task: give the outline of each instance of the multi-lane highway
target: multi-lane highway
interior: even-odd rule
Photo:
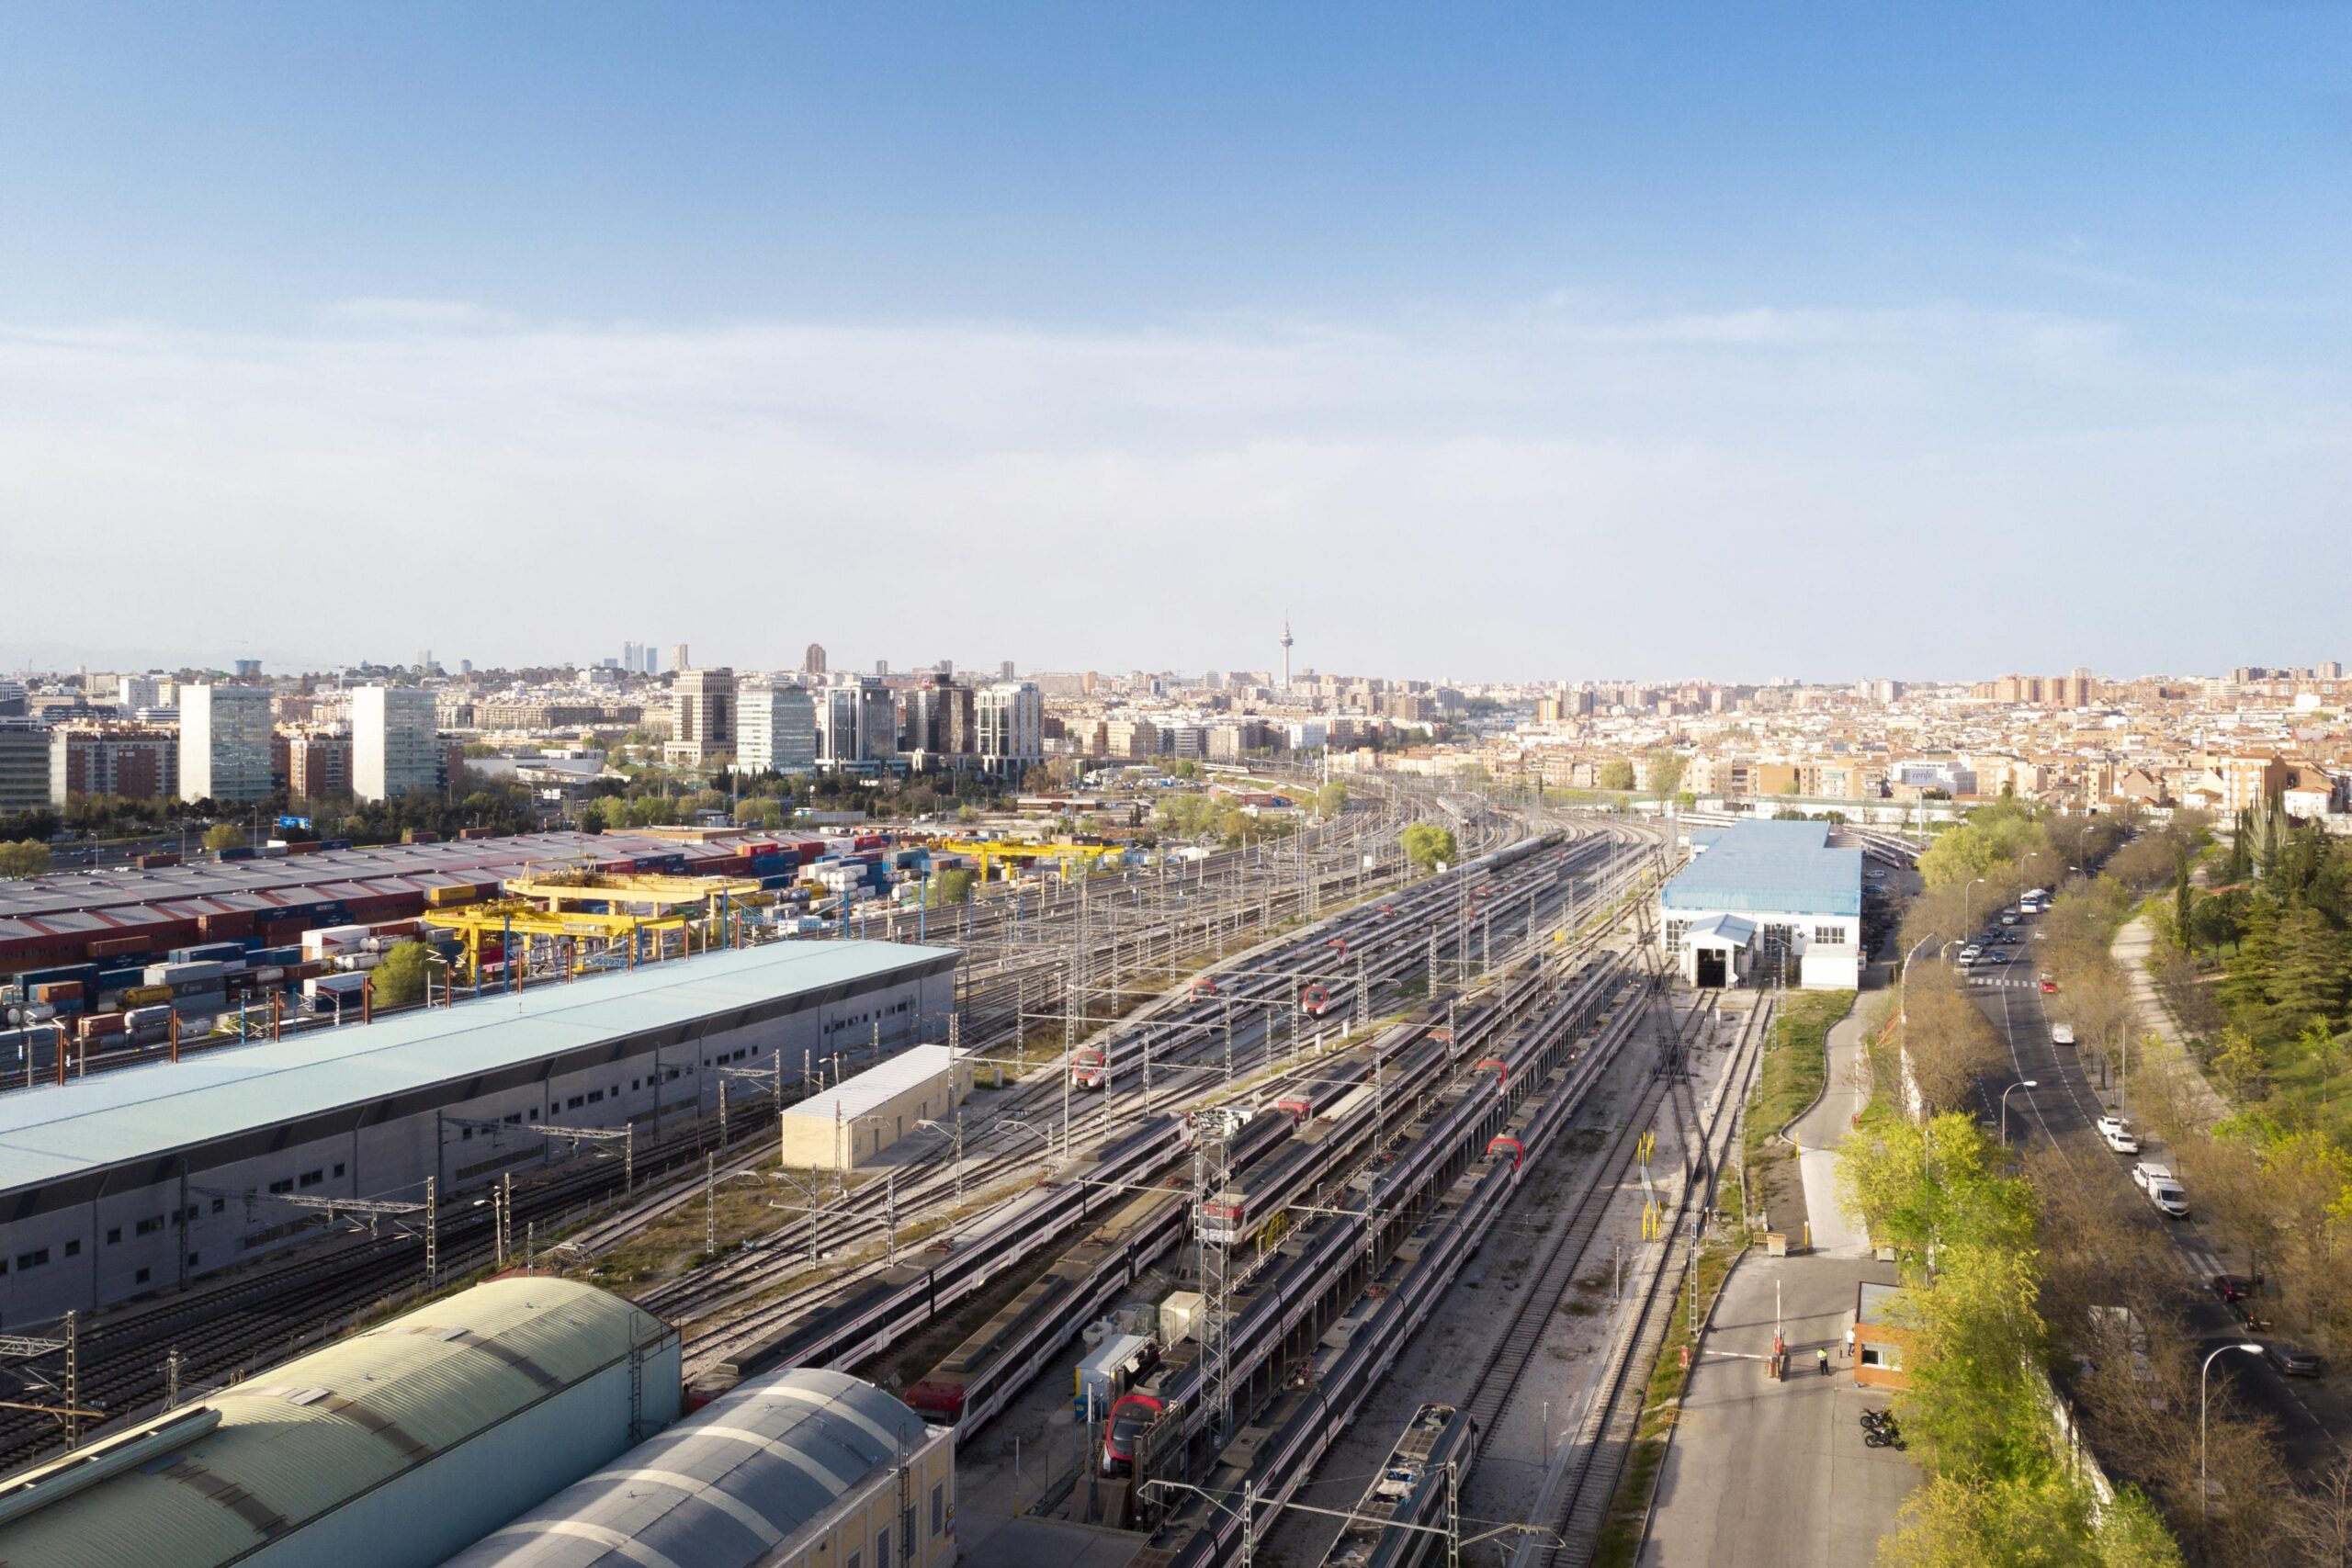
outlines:
[[[2129,1173],[2135,1159],[2165,1163],[2165,1149],[2155,1142],[2135,1156],[2111,1153],[2097,1131],[2097,1121],[2122,1100],[2115,1088],[2101,1089],[2098,1066],[2081,1048],[2055,1043],[2052,1026],[2064,1021],[2064,994],[2045,995],[2030,956],[2037,943],[2030,934],[2011,950],[2022,955],[1970,982],[1971,991],[2006,1044],[2009,1071],[1978,1085],[1986,1116],[1997,1126],[1999,1097],[2011,1085],[2032,1079],[2039,1087],[2009,1093],[2008,1134],[2012,1143],[2030,1139],[2052,1148],[2072,1178],[2121,1193],[2129,1224],[2163,1235],[2177,1268],[2187,1321],[2200,1354],[2248,1338],[2209,1287],[2213,1275],[2244,1268],[2224,1256],[2227,1245],[2200,1213],[2192,1184],[2188,1220],[2170,1219],[2159,1213],[2132,1186]],[[2285,1378],[2266,1360],[2249,1354],[2228,1354],[2215,1361],[2211,1374],[2217,1386],[2226,1379],[2249,1404],[2273,1419],[2289,1463],[2301,1473],[2313,1473],[2339,1458],[2345,1435],[2352,1434],[2340,1398],[2306,1380]]]

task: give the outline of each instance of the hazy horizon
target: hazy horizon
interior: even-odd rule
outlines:
[[[1731,6],[1591,16],[1169,7],[662,14],[532,6],[311,12],[232,6],[19,11],[0,53],[0,527],[19,591],[0,600],[0,663],[62,646],[233,658],[522,662],[687,641],[704,662],[788,668],[813,639],[843,666],[1013,659],[1023,669],[1271,668],[1285,609],[1317,669],[1466,679],[1985,677],[2011,671],[2196,672],[2335,658],[2352,462],[2346,286],[2352,11],[2318,7],[1758,14]]]

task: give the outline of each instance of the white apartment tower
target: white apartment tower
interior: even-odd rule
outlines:
[[[771,770],[784,773],[812,771],[818,761],[818,739],[815,703],[808,690],[788,682],[755,680],[741,686],[737,714],[737,756],[740,770],[750,772]]]
[[[1043,760],[1043,691],[1034,682],[1001,682],[979,689],[975,699],[977,750],[984,766],[1004,772],[1017,771]]]
[[[352,721],[352,789],[356,799],[371,802],[434,793],[439,788],[440,752],[435,741],[436,701],[434,693],[422,687],[369,685],[356,688],[350,693]]]
[[[209,798],[218,802],[241,802],[266,799],[273,792],[271,693],[264,686],[188,684],[179,687],[180,781],[182,797],[191,800]]]

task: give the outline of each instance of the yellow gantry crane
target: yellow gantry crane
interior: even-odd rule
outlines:
[[[515,983],[531,975],[628,967],[743,942],[742,912],[774,901],[755,879],[560,872],[509,878],[502,898],[453,908],[427,910],[422,918],[426,925],[458,933],[463,943],[465,977],[479,986],[482,976],[485,945],[493,943],[506,963],[505,976]]]
[[[1082,863],[1125,854],[1126,846],[1116,844],[1074,844],[1009,840],[948,841],[933,845],[938,850],[973,857],[978,861],[982,881],[993,879],[995,865],[1025,865],[1043,861],[1054,862],[1066,872],[1070,863]]]

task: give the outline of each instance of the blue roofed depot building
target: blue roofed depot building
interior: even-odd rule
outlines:
[[[1690,831],[1693,858],[1661,893],[1661,940],[1687,982],[1702,987],[1773,984],[1777,977],[1812,988],[1855,988],[1861,962],[1862,851],[1830,846],[1831,825],[1822,821],[1761,820]]]

